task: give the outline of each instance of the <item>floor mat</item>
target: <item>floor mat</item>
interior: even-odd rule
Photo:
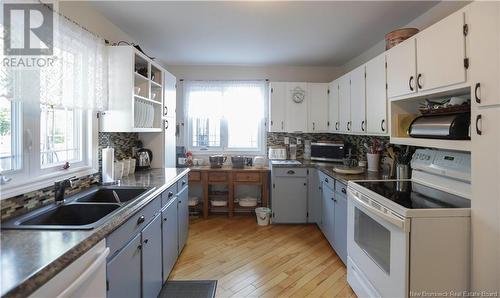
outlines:
[[[164,285],[158,297],[161,298],[214,298],[216,293],[217,281],[215,280],[181,280],[177,281],[167,281]]]

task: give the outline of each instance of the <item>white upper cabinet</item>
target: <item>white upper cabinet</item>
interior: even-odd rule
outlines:
[[[285,119],[287,120],[285,125],[286,131],[291,133],[298,132],[307,132],[308,122],[308,106],[309,94],[307,94],[307,83],[303,82],[298,82],[294,83],[287,83],[286,88],[286,94],[285,98],[286,104],[286,115]]]
[[[366,63],[366,104],[367,108],[366,119],[366,131],[370,134],[387,134],[387,119],[386,121],[387,113],[386,82],[385,59],[385,55],[382,54]]]
[[[358,133],[362,133],[366,132],[366,99],[365,76],[365,65],[363,65],[350,72],[350,123],[348,129],[352,132]]]
[[[286,100],[286,89],[287,83],[281,82],[270,82],[269,111],[270,115],[269,124],[269,132],[285,132]]]
[[[340,81],[336,80],[330,83],[329,84],[329,123],[330,123],[329,127],[329,131],[332,132],[336,132],[340,131],[339,112],[339,82]]]
[[[411,38],[386,51],[387,71],[387,93],[389,98],[413,94],[416,92],[416,52],[415,39]]]
[[[458,84],[466,82],[466,69],[464,65],[465,53],[464,18],[465,16],[463,11],[458,11],[421,32],[416,36],[417,54],[417,86],[419,90],[426,91]]]
[[[164,86],[164,70],[145,55],[131,46],[107,46],[108,54],[108,91],[109,99],[108,110],[100,113],[100,131],[105,132],[161,132],[163,128],[162,126]]]
[[[175,118],[176,116],[176,77],[167,71],[164,72],[165,77],[164,82],[165,88],[164,86],[165,92],[164,98],[163,117],[171,118]]]
[[[338,79],[339,83],[339,131],[344,132],[351,132],[351,120],[350,118],[351,114],[350,95],[351,90],[350,85],[350,76],[351,75],[347,74]]]
[[[478,106],[486,106],[500,104],[499,80],[500,74],[500,2],[494,1],[489,2],[485,1],[478,1],[471,4],[468,22],[469,54],[470,62],[470,68],[472,92],[472,104]]]
[[[309,116],[308,125],[308,132],[328,132],[329,112],[328,108],[329,104],[328,89],[329,87],[327,83],[307,83],[307,91]]]

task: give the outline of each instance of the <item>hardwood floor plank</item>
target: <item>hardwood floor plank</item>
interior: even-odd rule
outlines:
[[[188,241],[169,277],[170,280],[188,280],[213,279],[218,280],[217,297],[321,297],[355,297],[346,280],[346,269],[318,228],[314,225],[280,225],[258,226],[254,216],[239,216],[231,217],[214,215],[206,219],[195,219],[190,221],[190,228]]]

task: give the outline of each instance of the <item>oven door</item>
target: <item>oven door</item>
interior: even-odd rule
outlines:
[[[381,206],[355,190],[349,189],[348,196],[348,254],[351,264],[348,268],[348,279],[354,286],[354,290],[359,289],[356,294],[361,297],[377,297],[408,297],[408,289],[409,247],[409,220],[402,219],[394,214],[387,214],[374,206]]]

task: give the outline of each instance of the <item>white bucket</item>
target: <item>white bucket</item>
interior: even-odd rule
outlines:
[[[257,220],[258,225],[265,226],[269,224],[269,222],[271,211],[269,208],[264,207],[260,207],[255,209]]]

